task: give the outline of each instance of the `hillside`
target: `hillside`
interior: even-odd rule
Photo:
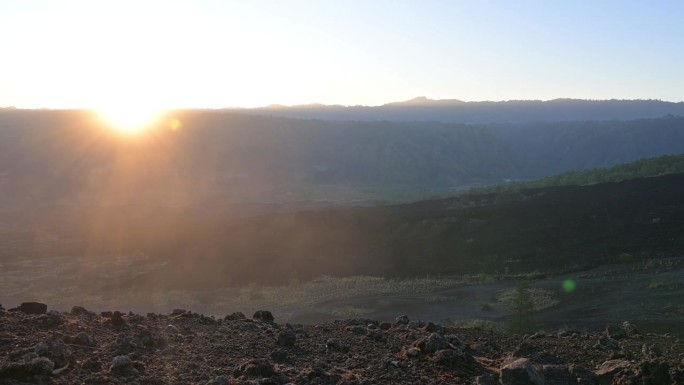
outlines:
[[[121,284],[125,287],[212,288],[252,282],[284,284],[294,275],[306,281],[322,274],[337,276],[357,275],[416,276],[431,274],[524,273],[536,270],[557,273],[617,262],[623,253],[637,259],[680,256],[684,247],[684,206],[681,198],[684,193],[684,173],[664,176],[579,187],[574,186],[524,190],[514,193],[475,195],[393,206],[316,211],[265,216],[235,220],[198,222],[182,221],[156,227],[154,232],[147,231],[144,221],[135,223],[111,223],[92,234],[85,245],[88,249],[73,249],[76,254],[116,249],[142,252],[154,258],[167,261],[165,266]]]
[[[193,211],[212,210],[237,203],[289,203],[305,201],[323,201],[343,203],[378,201],[407,201],[448,194],[468,187],[495,184],[505,180],[530,180],[567,171],[604,167],[648,157],[684,153],[684,118],[673,117],[649,120],[505,125],[473,125],[430,122],[362,122],[303,120],[257,116],[219,111],[178,111],[170,116],[180,122],[180,129],[171,129],[167,119],[141,138],[123,138],[104,129],[91,113],[76,111],[8,111],[0,111],[0,208],[29,208],[48,205],[89,207],[104,206],[152,206],[189,208]]]
[[[620,164],[612,167],[578,171],[571,171],[534,181],[502,184],[488,187],[473,189],[468,193],[480,194],[490,192],[515,191],[522,189],[575,185],[579,186],[599,183],[616,182],[637,178],[649,177],[680,173],[684,173],[684,155],[665,155],[660,157],[642,159],[632,162]]]
[[[599,100],[557,99],[545,101],[535,100],[516,100],[496,102],[487,101],[477,102],[465,102],[458,100],[434,100],[422,97],[402,102],[391,103],[375,107],[362,106],[312,105],[305,105],[288,107],[276,106],[244,110],[250,113],[293,118],[336,120],[436,121],[456,123],[512,123],[578,121],[626,120],[662,117],[668,115],[684,115],[684,102],[675,103],[656,100]]]

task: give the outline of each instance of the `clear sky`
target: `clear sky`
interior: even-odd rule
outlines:
[[[601,99],[653,98],[674,101],[684,101],[684,1],[554,1],[550,0],[528,1],[417,1],[345,0],[219,1],[119,1],[0,0],[0,106],[67,108],[109,108],[113,106],[145,106],[150,108],[251,106],[308,103],[376,105],[420,96],[469,100],[550,99],[561,97]]]

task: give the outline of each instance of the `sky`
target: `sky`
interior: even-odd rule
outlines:
[[[657,99],[680,102],[684,99],[684,1],[564,1],[546,0],[476,1],[290,0],[274,1],[142,0],[134,1],[0,0],[0,106],[27,108],[196,108],[253,107],[274,104],[288,105],[314,103],[353,105],[376,105],[423,96],[435,99],[491,100],[575,98],[592,99]]]

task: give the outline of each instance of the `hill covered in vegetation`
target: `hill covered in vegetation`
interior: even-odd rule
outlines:
[[[489,187],[474,189],[470,192],[475,194],[489,192],[515,191],[521,189],[576,185],[576,186],[589,185],[598,183],[617,182],[638,178],[659,176],[669,174],[684,173],[684,155],[665,155],[660,157],[641,159],[633,162],[620,164],[609,168],[601,168],[579,171],[571,171],[534,181],[503,184]]]

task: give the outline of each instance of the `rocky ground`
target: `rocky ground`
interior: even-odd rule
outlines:
[[[637,326],[628,323],[610,326],[600,333],[567,330],[523,336],[498,334],[490,331],[447,327],[413,320],[401,315],[392,323],[363,319],[350,319],[315,325],[280,324],[269,311],[259,311],[250,318],[236,312],[219,319],[179,309],[169,314],[123,314],[117,311],[98,314],[76,306],[69,313],[49,312],[44,304],[26,303],[15,309],[5,310],[0,306],[0,384],[229,384],[585,384],[684,384],[684,343],[674,336],[638,333]]]

